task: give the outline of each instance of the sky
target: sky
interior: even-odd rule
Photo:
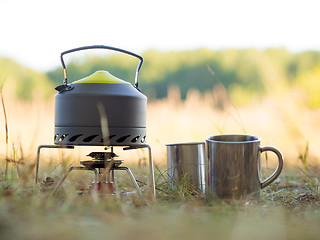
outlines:
[[[206,48],[216,50],[232,48],[252,48],[265,49],[271,47],[284,47],[293,52],[298,52],[310,50],[320,51],[320,0],[314,0],[222,0],[131,0],[56,0],[52,1],[38,0],[0,0],[0,57],[9,57],[28,67],[41,71],[50,70],[60,65],[60,52],[82,46],[101,44],[120,48],[140,54],[149,49],[156,49],[167,51],[191,50],[201,48]]]

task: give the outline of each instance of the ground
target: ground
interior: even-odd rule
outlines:
[[[47,239],[169,239],[310,239],[318,239],[320,232],[320,212],[319,208],[320,200],[318,185],[317,168],[309,168],[304,170],[296,168],[283,173],[277,181],[261,191],[261,199],[224,200],[206,201],[204,196],[191,195],[186,189],[180,188],[170,192],[158,170],[157,177],[157,200],[152,200],[145,190],[143,198],[132,195],[118,197],[107,195],[100,196],[93,193],[86,193],[80,194],[67,182],[58,194],[50,198],[48,197],[50,190],[37,191],[28,185],[18,181],[10,187],[3,188],[0,199],[0,239]],[[130,190],[126,184],[118,183],[123,186]]]

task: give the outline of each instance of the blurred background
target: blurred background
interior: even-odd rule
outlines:
[[[39,144],[53,144],[54,114],[54,87],[62,83],[63,73],[59,57],[62,51],[88,45],[103,44],[128,50],[144,56],[144,63],[140,72],[140,89],[148,97],[147,142],[151,145],[156,163],[166,163],[165,143],[203,141],[207,136],[228,133],[257,135],[262,138],[262,145],[274,145],[283,152],[287,166],[301,165],[306,159],[311,164],[318,164],[320,156],[320,34],[318,30],[320,19],[318,1],[263,1],[243,0],[212,1],[203,0],[195,1],[126,1],[76,1],[72,0],[48,2],[36,0],[25,1],[1,0],[0,28],[0,77],[2,104],[0,115],[0,157],[17,155],[33,161]],[[101,69],[107,70],[117,77],[133,83],[137,60],[122,54],[98,50],[71,54],[66,59],[70,83]],[[6,111],[8,131],[6,132],[4,111]],[[76,157],[83,156],[80,149]],[[8,132],[8,144],[5,143]]]

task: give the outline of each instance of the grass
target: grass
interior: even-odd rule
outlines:
[[[9,176],[8,175],[8,146],[9,142],[8,137],[8,124],[6,110],[5,103],[3,95],[3,88],[5,81],[4,79],[1,83],[0,90],[1,99],[1,103],[3,111],[4,118],[4,122],[6,137],[5,136],[6,150],[6,155],[5,162],[6,160],[5,171],[5,177]]]
[[[320,219],[320,211],[318,206],[320,199],[318,191],[311,187],[309,178],[298,170],[291,171],[281,175],[279,180],[262,191],[260,199],[231,201],[219,200],[208,202],[201,196],[191,195],[179,189],[175,191],[168,191],[168,185],[163,177],[163,172],[156,172],[158,198],[154,202],[146,196],[140,198],[132,195],[118,199],[109,195],[97,197],[93,194],[78,195],[72,183],[84,177],[73,175],[56,197],[48,198],[49,191],[33,191],[26,189],[26,183],[16,179],[9,189],[2,186],[0,201],[0,239],[7,239],[138,239],[258,239],[317,239],[320,232],[318,226]],[[137,178],[142,178],[145,174],[145,168],[133,168]],[[119,180],[127,182],[120,176]],[[118,186],[125,185],[121,181]],[[316,174],[318,169],[313,169]]]
[[[49,199],[50,189],[45,190],[53,181],[57,182],[68,166],[75,165],[94,149],[84,147],[72,151],[66,150],[43,151],[40,166],[40,172],[42,191],[35,189],[33,184],[35,155],[37,146],[41,144],[52,144],[53,132],[53,102],[27,103],[5,97],[10,134],[7,145],[0,145],[1,176],[8,175],[0,183],[0,239],[156,239],[303,239],[317,239],[320,234],[319,186],[320,172],[318,165],[319,153],[320,112],[303,107],[299,109],[295,107],[297,97],[288,94],[287,99],[267,98],[246,107],[228,106],[228,102],[224,102],[223,107],[216,108],[212,93],[202,97],[196,91],[191,91],[186,101],[182,102],[176,92],[172,91],[167,99],[149,103],[148,110],[148,142],[152,147],[153,154],[157,167],[156,174],[157,200],[153,202],[147,194],[140,198],[133,195],[119,195],[78,194],[78,189],[87,188],[92,180],[92,173],[73,172],[56,195]],[[273,145],[280,149],[285,158],[285,168],[279,179],[261,191],[261,198],[254,200],[218,200],[207,202],[202,195],[191,194],[186,183],[179,185],[176,189],[169,188],[166,173],[166,153],[165,144],[175,142],[202,141],[209,135],[228,133],[245,133],[256,135],[262,137],[262,145]],[[140,151],[118,154],[125,160],[125,165],[129,165],[142,185],[147,182],[146,152]],[[274,170],[274,156],[270,153],[267,157],[263,154],[264,176],[268,176]],[[126,175],[116,175],[118,189],[122,191],[132,191],[132,187]],[[8,130],[0,129],[0,142],[5,143]],[[21,123],[21,115],[27,126]],[[0,117],[1,127],[5,124]]]

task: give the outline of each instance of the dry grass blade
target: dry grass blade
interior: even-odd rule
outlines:
[[[6,111],[4,99],[3,94],[3,88],[5,81],[5,79],[4,79],[1,84],[0,89],[1,100],[3,111],[5,123],[6,142],[6,153],[5,162],[6,160],[5,169],[5,174],[4,178],[7,179],[8,175],[8,165],[9,161],[8,156],[8,142],[9,144],[8,138],[9,134],[8,133],[8,124]]]
[[[237,105],[228,97],[224,99],[225,100],[221,102],[226,102],[234,108],[236,112],[236,116],[228,112],[226,112],[238,125],[241,129],[244,134],[246,134],[247,133],[245,125],[240,114],[239,107],[238,109]],[[219,79],[213,70],[208,64],[207,67],[207,68],[209,72],[212,76],[217,82],[217,87],[218,85],[220,89],[221,87],[226,93],[228,92],[226,88],[223,84]],[[225,107],[221,107],[222,109],[223,111]],[[224,105],[226,104],[221,104]]]
[[[98,103],[97,106],[100,116],[101,129],[102,133],[104,146],[108,146],[109,145],[109,141],[108,136],[109,138],[108,124],[107,115],[105,110],[102,104],[103,103]]]
[[[98,103],[97,106],[100,116],[101,128],[103,139],[104,146],[108,146],[110,142],[108,136],[109,138],[108,124],[107,115],[103,106],[101,103]],[[103,179],[107,176],[110,171],[113,164],[114,159],[112,158],[111,157],[111,162],[106,166],[104,171],[103,172],[99,177],[99,181],[103,181]]]
[[[309,150],[309,141],[307,141],[305,147],[304,152],[300,152],[298,157],[301,161],[302,162],[304,171],[308,170],[307,169],[307,158]]]

